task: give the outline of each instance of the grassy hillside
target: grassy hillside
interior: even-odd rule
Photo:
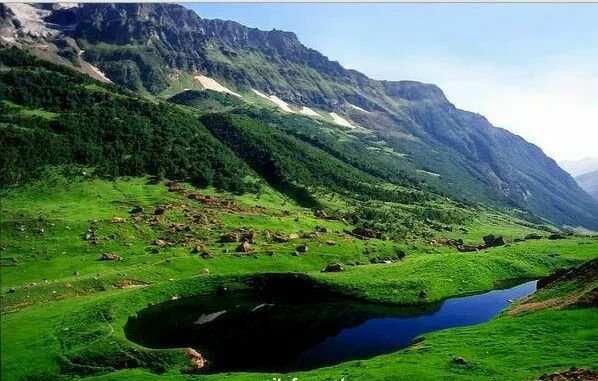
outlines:
[[[437,232],[437,237],[463,238],[467,243],[481,242],[481,236],[500,227],[509,245],[473,253],[458,253],[454,248],[418,239],[401,240],[359,239],[347,233],[355,226],[339,219],[319,218],[282,194],[266,186],[261,194],[241,196],[185,186],[151,182],[141,177],[108,181],[83,176],[75,178],[57,175],[4,193],[1,219],[2,263],[2,379],[51,379],[106,374],[98,379],[153,379],[152,372],[166,372],[167,378],[180,379],[179,370],[186,362],[182,350],[149,351],[126,340],[123,329],[128,318],[146,305],[177,297],[212,292],[223,285],[233,290],[250,288],[249,278],[265,272],[302,272],[315,282],[350,296],[385,302],[417,303],[437,301],[450,296],[491,289],[498,282],[515,278],[530,278],[546,275],[550,270],[596,257],[598,244],[595,238],[572,238],[554,241],[545,239],[517,242],[513,240],[533,232],[545,236],[547,232],[531,229],[511,217],[486,211],[464,225],[451,225],[453,232]],[[561,367],[593,364],[595,351],[587,351],[587,336],[596,333],[591,309],[570,311],[548,311],[501,319],[486,325],[432,334],[420,345],[394,354],[302,374],[305,379],[344,376],[384,379],[398,371],[426,380],[448,371],[455,378],[493,378],[518,379]],[[221,243],[221,236],[236,232],[240,234],[251,232],[256,237],[249,253],[236,252],[239,242]],[[549,359],[539,360],[541,352],[560,335],[573,335]],[[319,273],[322,268],[333,262],[343,263],[348,270],[340,273]],[[471,364],[464,368],[449,365],[453,355],[464,356]],[[509,361],[527,350],[527,358],[516,361],[517,371],[511,374]],[[99,260],[106,251],[122,257],[117,261]],[[373,258],[393,258],[391,264],[370,264]],[[237,374],[226,379],[255,379],[256,375]],[[308,245],[308,253],[295,255],[297,246]],[[540,322],[544,328],[541,335],[529,330]],[[143,207],[143,213],[129,214],[133,207]],[[501,345],[488,339],[501,334]],[[397,260],[398,249],[407,253],[404,259]],[[278,242],[277,236],[292,237],[286,242]],[[425,301],[418,295],[422,289],[428,293]],[[164,214],[155,214],[155,208],[164,208]],[[138,370],[120,370],[125,364]],[[221,374],[206,379],[222,379]],[[529,341],[521,348],[521,339]]]
[[[250,169],[206,130],[196,118],[175,107],[143,99],[113,86],[98,83],[90,78],[60,66],[54,65],[32,57],[17,49],[1,49],[0,60],[5,68],[0,71],[0,142],[3,152],[0,168],[0,183],[4,186],[27,181],[46,165],[75,164],[94,167],[96,173],[109,176],[150,174],[191,180],[196,183],[213,185],[230,190],[246,190],[254,188],[242,180],[251,173]]]
[[[0,268],[1,378],[8,380],[183,380],[192,377],[181,372],[190,364],[183,349],[154,350],[129,341],[124,330],[129,318],[148,306],[181,297],[251,289],[274,273],[347,297],[377,302],[424,306],[450,297],[489,290],[514,279],[538,279],[557,269],[574,267],[598,257],[598,237],[565,234],[545,220],[505,205],[461,200],[441,185],[446,179],[414,157],[413,145],[400,145],[395,135],[384,139],[374,130],[343,128],[324,119],[284,114],[259,104],[212,92],[185,91],[167,101],[141,97],[113,85],[100,84],[74,71],[33,58],[14,48],[0,50],[0,141],[1,149]],[[197,376],[203,380],[248,380],[280,378],[394,380],[399,373],[409,379],[535,379],[544,373],[576,366],[598,369],[596,338],[595,271],[575,270],[555,279],[545,289],[487,324],[430,333],[409,348],[386,355],[288,375],[237,373]],[[484,244],[485,235],[502,236],[504,243],[495,248]],[[322,272],[329,264],[340,264],[341,272]],[[454,357],[464,357],[464,364],[455,363]]]

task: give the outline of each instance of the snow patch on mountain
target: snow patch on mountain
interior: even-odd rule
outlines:
[[[309,107],[303,106],[299,111],[301,114],[309,116],[314,116],[316,117],[320,116],[319,114]]]
[[[370,113],[370,112],[358,106],[354,105],[350,103],[348,103],[349,107],[350,107],[358,111],[360,111],[366,113]]]
[[[351,124],[348,120],[333,112],[331,112],[330,115],[333,119],[333,123],[346,127],[353,128],[355,128],[355,126]]]
[[[222,85],[212,78],[200,74],[193,77],[197,80],[204,89],[210,90],[218,92],[225,93],[239,97],[241,97],[241,95],[233,91]]]
[[[108,83],[112,83],[112,81],[98,68],[97,67],[86,62],[85,62],[93,72],[103,81]]]
[[[282,110],[286,112],[293,113],[295,112],[290,108],[288,103],[279,98],[275,95],[267,95],[255,89],[251,90],[257,95],[270,101],[280,108]]]

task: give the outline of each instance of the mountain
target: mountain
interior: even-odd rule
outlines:
[[[579,185],[589,194],[597,200],[598,200],[598,168],[596,170],[589,172],[583,174],[575,178]]]
[[[294,123],[334,125],[354,144],[333,143],[315,128],[314,135],[297,137],[301,132],[281,127],[279,139],[300,139],[303,143],[286,142],[294,147],[318,146],[318,158],[322,151],[336,160],[357,169],[358,183],[366,184],[369,175],[398,185],[431,189],[451,197],[505,208],[525,210],[558,224],[598,229],[598,202],[587,195],[571,177],[537,147],[503,129],[492,126],[484,117],[455,108],[437,86],[413,81],[376,81],[354,70],[348,70],[320,53],[301,44],[293,33],[275,30],[263,31],[229,21],[203,19],[182,6],[167,4],[86,4],[70,7],[54,5],[11,5],[0,6],[0,33],[4,45],[18,46],[42,58],[72,67],[101,81],[114,83],[140,95],[161,99],[183,94],[190,90],[214,90],[228,95],[229,99],[278,109],[277,117],[246,111],[239,115],[202,118],[202,124],[238,156],[250,140],[231,140],[222,134],[221,127],[229,131],[253,123],[260,126],[266,122],[261,118],[294,118]],[[331,186],[330,182],[309,174],[313,163],[304,163],[301,174],[286,175],[292,172],[287,159],[298,153],[273,144],[268,161],[282,170],[280,180],[287,185],[308,181],[307,186]],[[244,157],[254,171],[266,168],[251,158]],[[376,153],[381,157],[369,161],[361,149]],[[357,188],[335,180],[335,185],[347,190]],[[273,143],[252,135],[260,144]],[[371,190],[360,190],[362,195],[369,194]]]
[[[572,176],[577,177],[584,174],[598,170],[598,157],[588,157],[586,158],[577,160],[563,161],[559,163],[561,167],[571,174]]]

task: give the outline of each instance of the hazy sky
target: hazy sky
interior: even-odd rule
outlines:
[[[545,152],[557,160],[574,159],[598,155],[598,4],[265,4],[185,4],[203,17],[235,20],[248,26],[268,30],[275,28],[295,32],[305,45],[315,49],[346,67],[359,70],[373,78],[395,80],[412,79],[439,85],[457,107],[484,115],[495,125],[505,128],[540,146]]]

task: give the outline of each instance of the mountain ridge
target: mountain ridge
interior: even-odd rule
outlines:
[[[253,89],[274,96],[294,107],[307,107],[317,110],[320,115],[333,112],[353,127],[371,132],[397,152],[402,152],[405,170],[431,173],[429,182],[446,192],[479,201],[501,204],[528,210],[562,225],[583,225],[598,230],[597,203],[586,195],[572,178],[562,170],[536,146],[530,144],[521,137],[492,125],[481,115],[461,110],[454,106],[437,86],[414,81],[378,81],[354,70],[347,69],[318,52],[302,45],[294,33],[275,30],[265,31],[246,27],[233,21],[203,19],[182,6],[166,4],[87,4],[77,7],[53,9],[49,6],[43,6],[51,13],[43,19],[59,30],[61,35],[46,42],[56,46],[56,55],[67,58],[74,68],[82,59],[105,74],[110,80],[135,92],[157,95],[188,82],[194,87],[203,88],[192,76],[200,73],[232,88],[246,99]]]

